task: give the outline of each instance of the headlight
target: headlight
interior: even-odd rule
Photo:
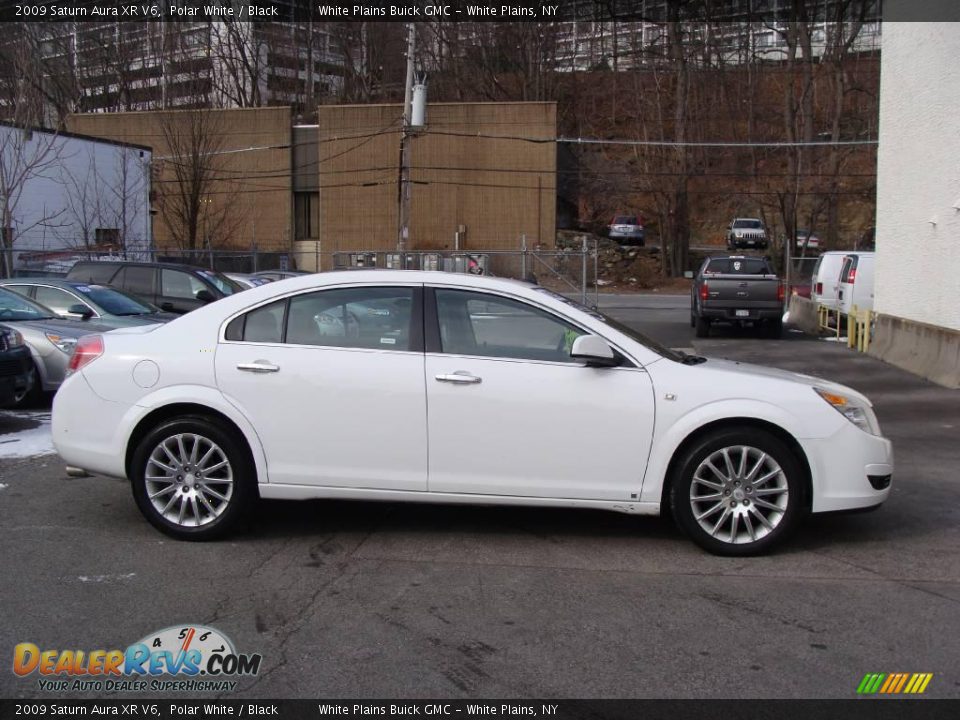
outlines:
[[[877,419],[871,407],[860,399],[828,390],[823,388],[815,387],[814,389],[826,402],[843,415],[851,422],[863,431],[873,435],[880,436],[881,432]]]
[[[77,342],[76,338],[62,336],[52,333],[45,333],[47,339],[61,351],[68,355],[72,352]]]
[[[10,328],[6,330],[7,342],[8,349],[9,348],[19,347],[24,345],[24,340],[22,334],[14,329]]]

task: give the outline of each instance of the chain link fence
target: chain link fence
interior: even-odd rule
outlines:
[[[276,251],[198,250],[166,250],[106,251],[69,249],[17,252],[14,258],[14,276],[65,276],[78,261],[107,261],[160,262],[199,266],[223,272],[248,273],[271,270],[312,272],[316,270],[370,268],[440,271],[511,278],[535,282],[568,295],[578,295],[582,302],[597,301],[591,294],[597,292],[598,250],[596,241],[586,236],[561,247],[528,246],[521,237],[519,250],[493,250],[445,251],[419,250],[402,252],[365,250],[322,252],[318,245],[311,251],[280,252]]]

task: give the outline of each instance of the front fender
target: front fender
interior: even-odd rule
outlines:
[[[683,442],[700,428],[718,421],[729,421],[733,423],[738,419],[758,420],[776,425],[794,437],[798,436],[797,419],[776,405],[761,400],[736,399],[714,401],[689,410],[671,422],[668,416],[666,424],[661,424],[661,418],[658,412],[658,425],[653,442],[656,449],[647,468],[641,490],[640,501],[659,503],[670,462]],[[660,402],[658,409],[670,403]]]

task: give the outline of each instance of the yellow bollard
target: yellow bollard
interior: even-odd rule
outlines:
[[[847,316],[847,342],[848,348],[853,348],[856,346],[857,320],[858,310],[856,306],[853,306],[850,312]]]

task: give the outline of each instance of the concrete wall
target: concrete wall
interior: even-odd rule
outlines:
[[[214,178],[204,195],[210,206],[210,218],[200,235],[210,234],[213,248],[248,250],[255,245],[262,250],[289,250],[291,246],[292,220],[291,161],[291,113],[288,107],[211,110],[209,126],[216,137],[215,154],[209,158]],[[177,247],[169,224],[176,221],[163,213],[164,193],[174,192],[177,159],[169,157],[172,153],[165,128],[178,127],[183,133],[189,127],[194,111],[145,112],[76,114],[68,117],[67,124],[71,131],[128,142],[151,145],[154,149],[154,206],[159,211],[154,218],[154,235],[156,247],[164,249]]]
[[[947,23],[895,22],[884,24],[881,71],[880,136],[878,155],[876,288],[874,310],[883,314],[960,331],[960,303],[952,290],[960,286],[960,111],[960,25]]]
[[[14,249],[20,251],[83,248],[95,243],[97,228],[117,230],[130,248],[146,247],[150,242],[149,203],[151,153],[149,149],[36,130],[28,134],[16,128],[0,124],[0,160],[3,164],[5,177],[16,181],[10,189]]]
[[[525,233],[531,246],[538,241],[552,247],[555,241],[556,151],[554,142],[539,143],[479,136],[509,136],[550,140],[556,137],[556,107],[554,103],[428,103],[426,127],[411,138],[411,216],[408,249],[454,250],[454,234],[460,225],[466,226],[465,250],[519,249],[520,234]],[[393,250],[397,243],[401,105],[367,105],[363,106],[328,106],[319,108],[319,138],[321,241],[325,252],[340,250]]]
[[[883,25],[878,166],[875,297],[874,308],[878,315],[870,354],[951,387],[960,387],[960,306],[955,288],[960,287],[960,120],[960,23],[888,22]],[[891,0],[884,11],[906,6],[907,0]]]

